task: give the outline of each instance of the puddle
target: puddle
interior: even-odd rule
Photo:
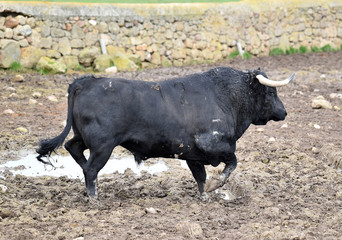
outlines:
[[[61,156],[55,155],[52,162],[55,167],[54,169],[52,166],[45,165],[36,159],[36,153],[31,153],[16,161],[9,161],[4,164],[0,164],[0,178],[2,172],[7,169],[15,175],[19,174],[30,177],[45,176],[58,177],[62,176],[66,176],[70,178],[75,178],[84,179],[83,172],[80,167],[71,156]],[[140,175],[142,171],[146,171],[151,174],[157,174],[167,170],[168,168],[164,161],[160,160],[153,164],[149,164],[148,162],[144,162],[138,166],[135,161],[133,156],[118,157],[114,155],[109,160],[102,170],[99,172],[99,176],[106,174],[111,174],[116,172],[120,173],[124,173],[126,169],[131,169],[135,174]]]

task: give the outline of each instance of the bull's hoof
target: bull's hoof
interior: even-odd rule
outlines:
[[[98,195],[96,190],[94,189],[88,190],[87,188],[87,192],[90,199],[97,200],[98,199]]]
[[[92,207],[97,208],[101,208],[105,206],[103,202],[102,202],[96,197],[97,198],[90,197],[89,200],[88,204]]]
[[[200,199],[205,202],[209,202],[210,200],[210,199],[209,195],[205,192],[204,192],[200,195]]]
[[[97,194],[95,195],[88,195],[90,200],[98,200],[98,195]]]
[[[218,175],[220,176],[213,176],[209,179],[206,182],[204,187],[204,191],[206,192],[210,192],[215,190],[223,186],[225,182],[225,177],[222,175]]]

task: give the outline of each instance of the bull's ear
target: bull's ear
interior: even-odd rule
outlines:
[[[257,70],[260,71],[261,71],[261,68],[259,66]]]

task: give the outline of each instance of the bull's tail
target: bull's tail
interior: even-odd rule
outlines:
[[[35,151],[39,154],[37,157],[38,160],[44,163],[49,163],[41,159],[42,157],[46,157],[50,156],[52,152],[62,145],[65,139],[69,133],[73,122],[72,117],[73,101],[76,89],[76,88],[75,84],[71,84],[69,87],[68,92],[69,92],[68,99],[68,105],[67,120],[66,125],[64,129],[61,134],[51,139],[46,139],[40,140],[39,144],[39,148]]]

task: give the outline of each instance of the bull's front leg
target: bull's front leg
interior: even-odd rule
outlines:
[[[206,182],[204,189],[205,192],[210,192],[215,190],[223,186],[226,182],[232,171],[233,172],[234,171],[237,165],[237,159],[234,153],[230,153],[228,158],[226,162],[225,160],[225,167],[223,171],[220,175],[214,176],[213,176],[209,179]]]
[[[199,191],[201,196],[202,196],[204,192],[204,188],[206,179],[206,173],[204,165],[200,162],[195,161],[191,161],[187,160],[187,164],[193,175],[198,185]]]

